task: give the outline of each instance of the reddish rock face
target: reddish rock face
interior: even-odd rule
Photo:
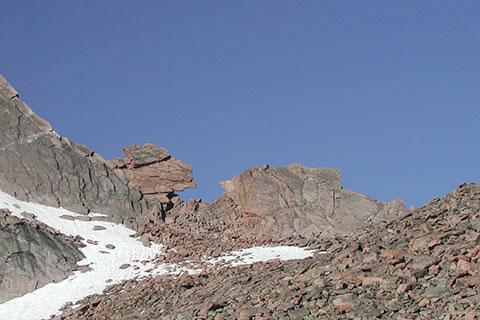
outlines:
[[[310,238],[320,235],[324,236],[347,235],[358,229],[376,221],[390,220],[409,212],[400,199],[388,203],[377,201],[365,195],[342,188],[340,170],[325,168],[311,168],[298,164],[292,164],[288,166],[278,168],[256,167],[240,174],[229,181],[220,182],[225,191],[225,195],[234,205],[235,209],[242,219],[244,228],[243,232],[254,233],[257,237],[272,238],[284,238],[294,235],[299,235]]]
[[[156,163],[160,161],[166,160],[171,158],[166,148],[158,147],[153,144],[146,144],[142,146],[137,145],[133,145],[124,149],[124,150],[129,166],[136,168]]]
[[[383,250],[381,256],[384,261],[389,264],[395,265],[399,263],[404,261],[404,259],[405,253],[401,250]]]
[[[187,188],[196,188],[196,184],[193,180],[191,166],[171,157],[167,149],[158,147],[153,144],[146,144],[142,146],[138,145],[134,145],[124,148],[126,158],[119,158],[109,161],[115,172],[129,182],[129,185],[142,193],[149,202],[158,202],[165,204],[175,203],[177,196],[173,193],[176,191],[182,191]]]

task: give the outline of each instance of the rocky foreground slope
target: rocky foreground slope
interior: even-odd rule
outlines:
[[[310,259],[285,262],[262,263],[241,267],[213,270],[194,276],[185,275],[180,277],[163,276],[141,281],[130,281],[108,288],[103,294],[88,297],[75,309],[68,308],[59,319],[301,319],[478,319],[480,311],[480,184],[463,185],[442,199],[433,200],[422,208],[416,209],[393,221],[386,223],[379,223],[347,241],[338,239],[312,239],[308,244],[329,253],[318,252]]]

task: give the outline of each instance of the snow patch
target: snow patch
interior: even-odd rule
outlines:
[[[63,215],[78,216],[82,215],[62,208],[56,208],[20,201],[11,196],[0,191],[0,207],[9,209],[13,215],[19,218],[23,218],[21,213],[25,211],[34,214],[37,220],[46,224],[64,234],[73,236],[81,235],[85,240],[86,247],[79,249],[86,256],[77,265],[87,265],[94,270],[87,272],[77,271],[62,282],[49,284],[21,297],[15,298],[0,305],[0,319],[36,319],[49,318],[51,314],[59,314],[59,309],[68,301],[74,302],[91,294],[100,293],[109,285],[118,283],[124,280],[148,275],[147,270],[153,268],[153,264],[147,261],[154,259],[156,255],[161,254],[162,246],[157,244],[146,247],[130,236],[136,232],[127,228],[123,225],[101,221],[75,221],[59,218]],[[167,273],[167,265],[157,267],[159,273],[163,272]],[[93,226],[103,226],[104,230],[95,231]],[[119,269],[122,264],[131,264],[129,268]],[[108,244],[115,245],[114,249],[107,249]]]
[[[228,253],[218,258],[212,259],[206,261],[215,264],[227,264],[231,266],[237,266],[273,260],[279,259],[278,260],[282,261],[298,259],[304,259],[313,256],[315,250],[308,250],[303,248],[288,246],[266,247],[261,246],[259,247],[254,247]]]

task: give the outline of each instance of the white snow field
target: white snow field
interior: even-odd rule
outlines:
[[[163,274],[178,274],[182,272],[196,273],[200,271],[169,264],[162,264],[158,265],[152,262],[157,255],[162,255],[162,245],[152,243],[150,247],[145,247],[136,239],[129,236],[136,232],[122,225],[109,222],[70,220],[59,217],[63,215],[76,216],[85,216],[64,209],[26,202],[18,200],[0,190],[0,209],[6,208],[10,210],[15,217],[24,218],[20,213],[25,212],[34,214],[36,219],[66,235],[74,236],[79,235],[84,238],[83,243],[87,246],[79,250],[85,255],[85,259],[79,261],[77,265],[88,265],[92,270],[85,272],[77,271],[61,282],[48,284],[43,287],[25,295],[0,304],[0,320],[31,320],[48,318],[53,314],[60,314],[60,308],[67,302],[75,302],[91,294],[101,293],[109,285],[115,284],[125,280]],[[235,266],[276,259],[284,260],[303,259],[312,256],[314,251],[296,247],[279,246],[281,247],[256,247],[229,253],[215,259],[206,260],[213,264],[226,264]],[[102,230],[94,230],[94,226],[100,226],[106,228]],[[116,247],[112,249],[106,248],[109,244]],[[127,268],[119,268],[125,264],[130,264]],[[91,213],[91,217],[100,215]]]

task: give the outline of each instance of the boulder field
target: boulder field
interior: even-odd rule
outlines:
[[[289,240],[291,244],[306,245],[320,250],[311,258],[302,260],[266,262],[232,268],[219,268],[204,271],[198,275],[160,276],[138,281],[132,280],[107,288],[103,294],[90,296],[80,302],[75,308],[67,307],[62,315],[54,319],[240,319],[244,320],[257,319],[431,319],[451,320],[456,319],[478,319],[480,312],[480,184],[472,183],[462,185],[442,199],[436,199],[389,222],[381,221],[359,231],[348,238],[326,238],[318,237],[309,241]]]

